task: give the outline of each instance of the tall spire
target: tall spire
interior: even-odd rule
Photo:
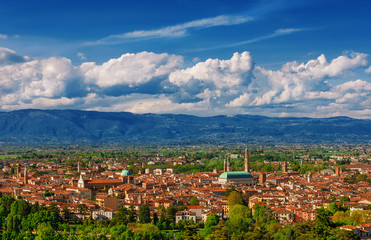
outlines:
[[[249,153],[248,149],[246,146],[245,152],[244,167],[244,171],[249,172],[250,172],[250,166]]]

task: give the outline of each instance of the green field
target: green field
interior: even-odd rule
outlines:
[[[0,155],[0,160],[7,159],[15,159],[19,157],[21,157],[21,155]]]

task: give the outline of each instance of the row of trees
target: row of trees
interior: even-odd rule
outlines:
[[[31,204],[23,200],[18,200],[8,197],[0,197],[0,227],[4,230],[0,233],[1,239],[219,239],[272,239],[276,240],[287,239],[324,239],[328,240],[359,239],[352,231],[339,230],[339,226],[346,224],[357,224],[371,221],[371,215],[363,211],[358,211],[349,212],[343,205],[338,206],[335,202],[331,204],[328,209],[319,209],[314,222],[303,222],[293,225],[282,226],[276,219],[271,209],[264,205],[255,205],[253,215],[252,210],[245,206],[244,198],[231,187],[228,192],[229,219],[225,221],[215,214],[210,214],[207,218],[205,224],[191,221],[181,221],[175,224],[175,216],[178,211],[184,210],[186,206],[171,206],[166,209],[161,205],[152,216],[148,205],[140,206],[138,214],[132,205],[128,208],[121,206],[111,221],[97,221],[89,220],[72,223],[61,217],[57,206],[52,204],[48,207],[37,204]],[[199,204],[197,198],[193,198],[190,203],[195,205]],[[345,197],[340,203],[350,200]]]

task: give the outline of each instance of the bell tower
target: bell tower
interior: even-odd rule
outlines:
[[[250,166],[249,153],[248,149],[246,146],[245,152],[244,167],[244,171],[246,172],[250,172]]]

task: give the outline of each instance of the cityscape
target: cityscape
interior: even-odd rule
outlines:
[[[363,0],[197,0],[130,1],[76,0],[53,1],[31,0],[1,1],[0,12],[0,240],[310,240],[371,240],[371,30],[371,2]]]
[[[370,190],[371,186],[370,148],[366,146],[330,147],[321,146],[303,147],[262,147],[254,146],[250,149],[241,147],[236,149],[213,147],[170,148],[158,150],[152,148],[132,149],[59,148],[23,150],[12,148],[2,148],[1,195],[3,238],[16,238],[67,239],[71,237],[78,239],[302,239],[313,239],[335,237],[342,239],[367,239],[370,226],[371,214]]]

